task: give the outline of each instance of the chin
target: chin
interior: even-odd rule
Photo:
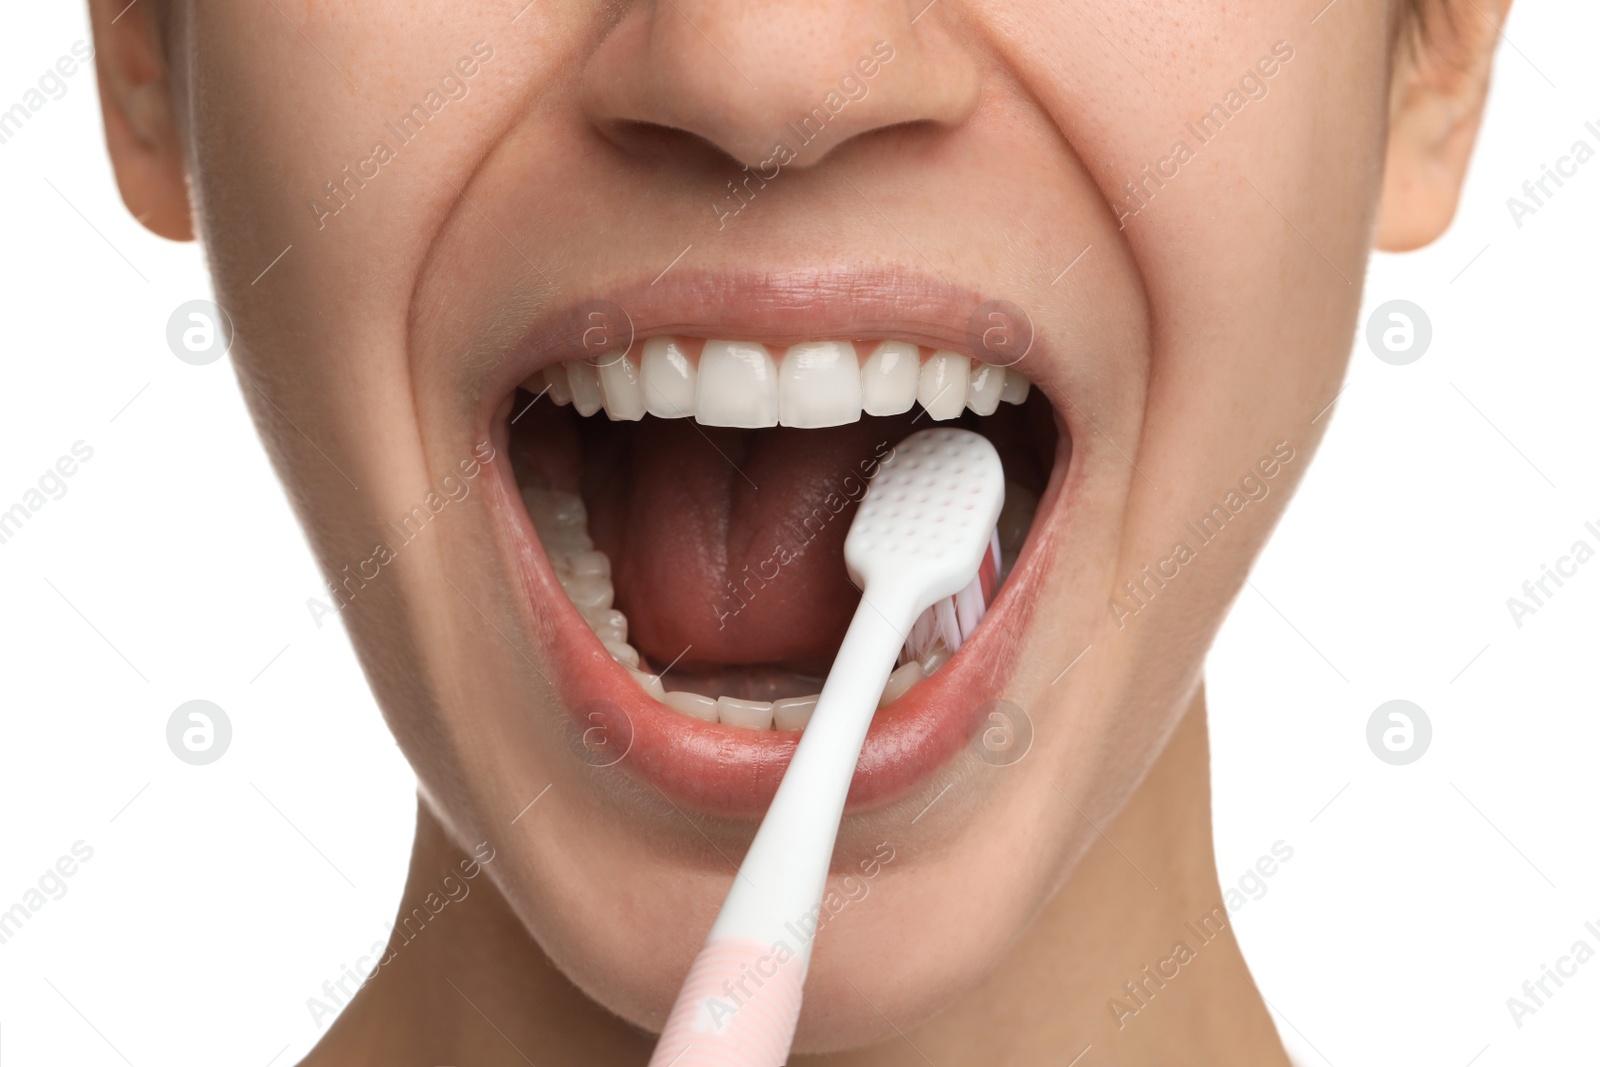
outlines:
[[[433,805],[458,833],[508,841],[494,880],[552,962],[595,1002],[645,1030],[658,1030],[786,767],[859,596],[844,570],[842,542],[868,480],[904,437],[928,426],[964,426],[994,443],[1006,475],[998,584],[978,625],[954,651],[936,640],[901,652],[855,768],[820,920],[795,931],[816,944],[796,1049],[815,1052],[870,1043],[934,1012],[982,979],[1012,945],[1088,842],[1086,825],[1040,833],[1064,808],[1052,782],[1065,772],[1109,796],[1132,787],[1128,762],[1097,759],[1116,716],[1072,713],[1064,671],[1106,622],[1104,590],[1110,587],[1128,472],[1084,420],[1087,409],[1121,419],[1139,400],[1137,363],[1109,370],[1056,349],[1067,341],[1026,316],[1005,323],[1025,348],[986,345],[982,328],[995,312],[979,289],[901,268],[708,273],[610,284],[529,319],[501,359],[458,387],[474,401],[461,416],[452,451],[477,457],[475,501],[452,530],[435,632],[414,638],[430,708],[391,715]],[[1160,730],[1149,731],[1133,762],[1159,748]]]

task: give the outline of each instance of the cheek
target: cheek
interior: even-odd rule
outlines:
[[[1185,52],[1185,63],[1164,63],[1157,93],[1113,50],[1097,60],[1055,38],[1065,31],[1043,12],[1009,24],[1032,81],[1115,211],[1126,213],[1118,237],[1130,249],[1146,299],[1153,337],[1149,396],[1139,437],[1118,443],[1142,472],[1131,483],[1130,570],[1169,554],[1188,523],[1209,510],[1281,439],[1307,456],[1325,426],[1311,421],[1338,390],[1353,333],[1382,158],[1385,104],[1380,80],[1359,76],[1361,65],[1386,52],[1383,10],[1350,11],[1340,40],[1296,40],[1306,25],[1268,4],[1188,12],[1185,26],[1141,37],[1141,54],[1154,55],[1193,41],[1219,41],[1215,49]],[[1167,597],[1187,610],[1166,612],[1174,638],[1197,617],[1219,617],[1283,500],[1249,504],[1243,536],[1205,550]],[[1227,94],[1280,41],[1295,49],[1269,81],[1267,97],[1228,110]],[[1148,178],[1181,144],[1189,161],[1164,165],[1171,178]],[[1342,101],[1335,115],[1324,115],[1329,97]],[[1293,482],[1304,461],[1274,487]],[[1220,104],[1223,119],[1201,122]]]

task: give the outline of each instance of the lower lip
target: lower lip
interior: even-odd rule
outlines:
[[[674,804],[708,814],[755,819],[766,811],[798,743],[800,732],[758,731],[705,722],[673,711],[649,697],[603,649],[558,582],[520,500],[506,449],[501,448],[490,496],[527,611],[526,622],[535,648],[553,650],[554,686],[578,730],[587,757],[624,767],[662,791]],[[887,804],[916,789],[966,747],[978,723],[977,710],[1003,693],[1015,666],[1013,654],[1037,603],[1035,595],[1050,564],[1071,457],[1063,427],[1056,460],[1030,535],[1011,573],[973,637],[937,672],[875,715],[855,770],[845,810],[855,812]]]

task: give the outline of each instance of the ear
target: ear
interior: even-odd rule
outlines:
[[[130,4],[125,0],[88,0],[96,47],[95,60],[107,143],[122,199],[135,218],[157,235],[174,240],[191,240],[193,233],[181,144],[173,108],[158,19],[152,3]]]
[[[1399,41],[1391,100],[1388,145],[1375,239],[1377,249],[1396,252],[1417,249],[1436,239],[1451,223],[1484,109],[1495,46],[1512,0],[1420,0]]]

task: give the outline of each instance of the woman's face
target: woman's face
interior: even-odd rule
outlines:
[[[1318,14],[1262,0],[1171,9],[1105,2],[628,3],[390,0],[368,4],[240,3],[173,11],[165,32],[198,229],[206,240],[246,396],[335,591],[306,590],[317,625],[343,620],[431,808],[461,841],[493,843],[492,877],[546,953],[592,998],[635,1023],[659,1026],[798,735],[704,720],[652,698],[600,643],[622,635],[599,582],[573,582],[583,531],[543,514],[544,550],[518,485],[550,512],[580,495],[633,646],[670,689],[748,697],[815,692],[855,603],[838,550],[863,473],[930,417],[874,416],[828,428],[715,428],[765,397],[752,342],[781,364],[797,342],[864,360],[885,340],[1006,364],[1032,384],[1028,402],[964,419],[999,445],[1010,479],[1005,581],[982,626],[958,656],[878,714],[840,831],[832,887],[841,899],[812,970],[798,1048],[861,1043],[932,1012],[981,976],[1015,940],[1138,783],[1196,694],[1207,644],[1312,453],[1343,375],[1384,167],[1394,9],[1347,3]],[[615,421],[539,398],[548,366],[668,337],[699,371],[698,418]],[[778,401],[785,416],[842,395],[785,367]],[[981,409],[980,382],[941,362]],[[590,618],[562,592],[555,554]],[[845,979],[881,993],[866,1005]]]

